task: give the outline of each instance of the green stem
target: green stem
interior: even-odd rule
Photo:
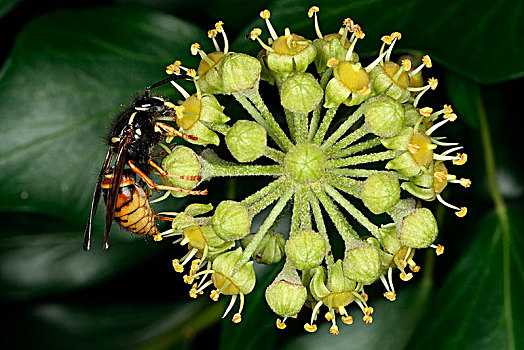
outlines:
[[[381,161],[395,158],[404,151],[391,150],[382,152],[374,153],[351,157],[329,160],[327,164],[326,168],[339,168],[348,166],[368,163]]]
[[[334,168],[329,170],[329,172],[335,175],[356,178],[366,178],[376,173],[388,173],[392,174],[402,180],[409,180],[409,177],[404,176],[395,171],[380,170],[364,169],[340,168]]]
[[[373,139],[362,142],[347,148],[335,151],[329,150],[328,155],[332,158],[341,158],[346,157],[353,154],[381,145],[380,137],[379,139],[378,137]]]
[[[327,212],[333,223],[344,241],[346,245],[356,239],[358,240],[360,239],[358,235],[338,209],[331,199],[327,196],[319,185],[312,185],[311,188],[322,205]]]
[[[326,263],[328,270],[332,270],[331,269],[334,263],[334,259],[332,254],[332,250],[327,232],[323,218],[322,212],[318,200],[312,191],[308,191],[309,193],[309,200],[312,210],[317,230],[323,238],[325,242],[325,257]]]
[[[240,202],[244,205],[244,206],[249,207],[266,196],[270,193],[283,186],[285,179],[282,177],[280,177],[255,193],[251,195]]]
[[[363,214],[346,199],[334,188],[328,184],[324,184],[324,188],[327,194],[330,196],[338,203],[353,217],[372,234],[376,237],[380,237],[379,228],[374,224]],[[344,190],[343,187],[339,189]]]
[[[254,216],[266,208],[279,198],[286,190],[290,188],[290,185],[283,184],[275,189],[275,190],[269,193],[264,197],[259,200],[248,207],[250,215]]]
[[[280,145],[283,150],[287,151],[293,147],[292,143],[275,119],[265,104],[257,90],[252,89],[244,93],[247,98],[249,99],[262,115],[264,119],[270,126],[274,132],[276,138],[274,138],[275,142]]]
[[[265,156],[278,163],[282,163],[284,160],[285,154],[282,152],[273,148],[266,146],[264,153],[264,157]]]
[[[320,120],[320,115],[322,108],[324,97],[323,97],[321,102],[317,106],[313,112],[312,118],[310,124],[308,136],[308,140],[312,141],[316,133],[318,128],[318,124]],[[332,73],[332,68],[328,68],[323,74],[321,78],[320,83],[321,88],[325,91],[327,84]]]
[[[345,148],[366,135],[370,132],[369,127],[365,124],[362,125],[362,126],[337,142],[330,148],[330,151],[337,151]]]
[[[230,125],[217,123],[204,121],[201,120],[201,123],[209,129],[210,129],[223,135],[227,135],[226,134],[229,130],[232,127],[228,126]]]
[[[202,172],[202,180],[208,180],[212,178],[219,177],[249,176],[280,176],[284,174],[284,169],[282,165],[269,165],[265,166],[261,165],[219,165],[213,164],[211,167],[206,173]]]
[[[356,180],[346,177],[342,176],[338,176],[332,173],[328,173],[326,176],[327,183],[337,188],[341,189],[345,192],[355,197],[360,199],[360,194],[363,183],[363,181]]]
[[[281,196],[263,223],[259,230],[254,236],[252,240],[244,250],[240,259],[237,263],[235,267],[235,273],[242,266],[249,261],[249,260],[265,235],[286,205],[286,204],[291,198],[294,192],[294,188],[288,188],[286,192]]]
[[[345,122],[340,125],[337,129],[321,146],[322,149],[329,149],[334,143],[340,139],[344,133],[348,131],[363,114],[365,109],[367,105],[367,102],[365,102],[351,114]]]
[[[308,190],[305,185],[296,185],[292,215],[291,220],[290,236],[292,236],[298,231],[303,228],[311,228],[311,220],[309,204],[307,200],[307,194]]]
[[[313,139],[313,143],[317,145],[320,145],[323,140],[326,133],[338,109],[338,107],[339,106],[328,109],[325,114],[321,124]]]
[[[296,143],[301,143],[306,141],[308,133],[308,114],[304,113],[293,113],[296,133]]]
[[[284,108],[285,116],[286,116],[286,120],[288,127],[288,128],[290,135],[292,141],[296,142],[296,131],[293,113],[287,109]]]

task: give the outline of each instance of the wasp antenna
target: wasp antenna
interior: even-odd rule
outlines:
[[[149,97],[150,95],[150,90],[170,82],[172,81],[184,79],[182,80],[192,80],[192,78],[182,75],[171,75],[171,76],[155,83],[150,86],[145,88],[145,97]]]

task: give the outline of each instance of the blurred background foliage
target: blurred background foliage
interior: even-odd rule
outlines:
[[[445,130],[446,135],[464,145],[470,161],[458,171],[459,175],[473,179],[471,189],[451,188],[447,191],[451,202],[468,206],[468,216],[458,220],[452,212],[436,208],[441,231],[439,241],[446,246],[446,253],[437,259],[428,253],[417,277],[398,287],[398,301],[391,303],[382,298],[379,285],[368,290],[375,313],[372,326],[358,322],[342,329],[339,337],[330,336],[326,321],[315,334],[306,334],[301,327],[309,315],[301,315],[282,332],[274,326],[275,318],[263,300],[264,289],[279,268],[257,268],[258,287],[248,298],[241,325],[220,319],[225,304],[188,298],[188,288],[172,270],[171,259],[184,253],[167,242],[157,244],[132,236],[114,226],[110,251],[102,251],[102,214],[96,218],[93,251],[82,251],[82,236],[97,175],[105,153],[103,138],[113,115],[132,100],[135,92],[164,77],[164,67],[176,59],[191,67],[198,63],[189,53],[189,44],[198,41],[211,52],[206,33],[219,20],[223,20],[234,51],[256,52],[259,46],[243,38],[254,25],[264,27],[257,13],[266,7],[272,11],[272,23],[280,33],[286,27],[312,39],[313,25],[306,15],[311,1],[226,0],[222,1],[130,0],[64,1],[0,0],[0,30],[2,34],[0,89],[0,294],[4,319],[0,341],[1,348],[108,349],[131,348],[162,349],[196,349],[205,345],[222,349],[280,348],[385,349],[524,348],[524,309],[521,295],[524,285],[523,163],[520,124],[524,66],[524,24],[519,16],[524,12],[523,1],[426,0],[318,1],[322,32],[336,31],[344,17],[350,17],[363,27],[367,38],[356,45],[362,57],[376,55],[382,35],[401,30],[403,35],[395,53],[428,53],[435,64],[429,75],[439,78],[439,89],[423,99],[433,108],[451,102],[460,119]],[[204,200],[216,204],[220,198],[240,196],[255,190],[248,182],[214,183],[207,184],[211,194]],[[154,208],[180,209],[188,200],[170,200]],[[233,118],[242,117],[242,111],[225,100],[226,109]],[[172,89],[159,89],[161,93],[176,100]]]

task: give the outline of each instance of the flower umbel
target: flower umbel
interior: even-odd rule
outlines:
[[[433,65],[429,56],[422,56],[420,66],[405,57],[393,62],[393,47],[403,36],[397,32],[383,36],[379,56],[363,65],[357,52],[357,42],[365,37],[363,29],[347,17],[337,33],[322,35],[319,23],[319,7],[312,7],[307,15],[313,19],[317,39],[310,40],[285,28],[281,37],[271,23],[268,9],[259,13],[269,34],[265,42],[261,28],[254,28],[248,37],[260,44],[261,50],[257,58],[231,51],[221,21],[208,33],[215,51],[207,55],[198,43],[191,46],[192,53],[202,58],[194,76],[195,94],[190,94],[174,83],[184,98],[173,117],[183,132],[195,137],[193,143],[204,146],[224,144],[231,156],[206,148],[197,153],[180,146],[168,152],[166,165],[189,172],[192,180],[209,181],[218,177],[260,176],[272,178],[269,184],[240,201],[224,200],[215,207],[194,203],[180,213],[162,213],[174,217],[172,227],[163,237],[180,235],[178,242],[189,247],[186,256],[173,261],[174,270],[182,273],[191,260],[191,267],[183,280],[191,285],[190,296],[195,298],[211,285],[215,287],[210,296],[215,301],[221,294],[232,296],[224,317],[240,298],[240,309],[233,317],[233,322],[240,322],[245,297],[253,290],[256,279],[253,263],[274,264],[284,259],[283,269],[265,292],[266,302],[278,316],[276,327],[284,330],[288,318],[296,316],[305,305],[311,307],[313,313],[303,329],[315,332],[318,315],[327,308],[324,318],[331,323],[330,334],[340,334],[337,318],[345,324],[354,323],[349,311],[355,307],[363,312],[363,322],[371,324],[373,310],[363,289],[379,280],[385,287],[384,297],[393,302],[397,294],[393,282],[395,269],[402,281],[409,281],[421,268],[414,260],[416,250],[432,247],[441,255],[444,247],[437,243],[438,226],[433,213],[421,203],[436,200],[455,211],[458,217],[466,216],[467,208],[454,206],[443,199],[442,193],[450,182],[468,188],[472,181],[450,174],[449,168],[465,164],[467,156],[459,145],[435,134],[457,118],[449,104],[438,110],[418,106],[423,94],[438,87],[436,79],[431,77],[425,86],[422,74]],[[230,125],[219,101],[221,95],[231,95],[250,117]],[[261,79],[277,87],[281,106],[271,111],[258,91]],[[331,246],[334,235],[339,235],[345,246],[344,255],[334,258]],[[165,69],[168,74],[190,70],[177,61]],[[255,231],[251,225],[252,219],[264,210],[267,216]],[[288,232],[277,230],[286,213],[291,213]],[[177,179],[177,186],[190,189],[199,182]],[[222,51],[216,39],[220,32],[225,43]],[[379,225],[375,223],[378,215],[390,222]],[[328,230],[328,219],[335,229]]]

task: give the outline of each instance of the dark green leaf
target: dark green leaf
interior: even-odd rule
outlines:
[[[524,34],[524,24],[520,19],[520,14],[524,12],[524,3],[519,1],[498,2],[494,1],[459,0],[444,4],[439,0],[392,1],[388,0],[368,1],[348,1],[335,3],[329,0],[322,0],[315,3],[319,8],[320,27],[324,35],[338,30],[344,18],[349,17],[362,26],[367,37],[357,44],[356,51],[362,54],[376,54],[381,45],[380,38],[394,31],[400,31],[403,35],[396,52],[415,51],[430,55],[433,59],[448,68],[479,83],[494,83],[516,78],[524,74],[523,48],[520,41]],[[294,32],[307,35],[313,39],[313,21],[307,18],[307,12],[312,3],[308,1],[283,0],[274,2],[269,8],[272,12],[271,21],[276,30],[281,35],[287,26]],[[236,43],[243,48],[255,47],[255,53],[259,44],[245,42],[244,36],[254,27],[266,28],[262,19],[256,17],[258,13],[253,13],[253,23],[243,31]],[[263,38],[268,37],[268,32],[265,28]]]
[[[23,0],[0,0],[0,17],[4,16],[7,12],[8,12],[18,3],[22,1]]]
[[[479,223],[475,239],[464,254],[457,262],[442,287],[429,303],[427,316],[415,332],[411,344],[417,348],[432,349],[519,349],[523,347],[524,318],[522,312],[524,305],[521,297],[524,286],[524,260],[522,254],[524,243],[522,235],[524,228],[521,212],[509,211],[501,216],[491,215]],[[507,214],[507,222],[503,217]]]

